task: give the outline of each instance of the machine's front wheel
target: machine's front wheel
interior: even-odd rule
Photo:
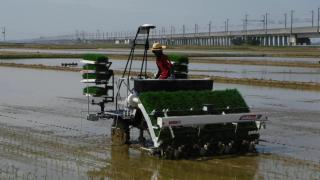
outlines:
[[[129,125],[127,121],[119,118],[114,118],[114,119],[111,131],[112,139],[112,145],[122,145],[129,144],[130,140],[130,132]]]

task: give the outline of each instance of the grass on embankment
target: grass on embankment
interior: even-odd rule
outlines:
[[[213,80],[216,82],[224,83],[237,84],[252,85],[270,87],[274,87],[292,89],[307,90],[320,91],[320,84],[318,83],[297,82],[287,81],[268,80],[260,79],[238,78],[233,78],[217,76],[194,75],[193,75],[189,75],[189,78],[195,79],[199,79],[208,78]],[[6,63],[0,63],[0,67],[6,67],[27,68],[43,70],[69,71],[74,72],[79,72],[83,69],[81,68],[73,68],[57,66],[34,65],[30,64],[26,64]],[[123,72],[118,70],[114,70],[114,74],[118,75],[122,75]],[[131,76],[136,76],[140,73],[138,72],[131,72]],[[152,73],[148,73],[148,77],[152,77]]]

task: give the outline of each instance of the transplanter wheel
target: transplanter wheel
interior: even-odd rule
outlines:
[[[122,145],[129,144],[130,140],[130,131],[128,122],[120,118],[115,118],[113,122],[112,129],[112,133],[111,131],[112,137],[112,144],[115,145]]]

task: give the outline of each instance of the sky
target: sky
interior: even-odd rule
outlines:
[[[168,29],[171,26],[175,26],[178,31],[182,29],[182,25],[186,25],[188,31],[192,31],[195,24],[199,24],[200,30],[205,30],[208,26],[209,21],[212,21],[213,30],[221,30],[224,26],[224,22],[228,17],[230,28],[240,28],[245,15],[247,14],[250,20],[258,20],[262,19],[262,15],[268,12],[270,22],[281,24],[284,18],[284,13],[290,14],[290,10],[294,10],[296,21],[303,21],[311,25],[311,11],[314,10],[315,18],[315,22],[317,19],[317,9],[320,5],[320,0],[0,0],[0,27],[6,27],[6,35],[8,40],[28,39],[51,36],[69,34],[73,34],[77,31],[96,32],[98,29],[100,32],[133,31],[141,24],[150,23],[155,25],[159,28],[164,27]],[[253,26],[257,26],[260,24],[252,22]]]

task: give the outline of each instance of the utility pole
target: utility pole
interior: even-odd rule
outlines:
[[[284,20],[285,29],[287,29],[287,13],[284,14],[285,22]]]
[[[6,27],[3,27],[2,31],[3,37],[3,41],[6,41]]]
[[[247,30],[248,20],[248,15],[246,13],[244,20],[243,29],[246,33]]]
[[[312,21],[311,19],[312,23],[312,27],[314,27],[314,10],[311,11],[312,19],[311,17]]]
[[[317,28],[317,32],[320,33],[320,26],[319,28],[320,22],[320,8],[318,8],[318,19]]]
[[[75,39],[78,40],[79,38],[79,32],[80,31],[76,30],[75,35]]]
[[[293,31],[293,18],[294,10],[291,10],[291,28],[290,32],[292,35]]]
[[[263,20],[262,18],[261,22],[263,23],[263,30],[265,30],[265,19],[266,21],[265,16],[266,15],[262,15]]]
[[[227,17],[226,24],[226,32],[229,32],[229,19]]]
[[[198,32],[198,24],[195,24],[194,31],[195,35],[195,37]]]
[[[209,27],[209,36],[211,36],[211,32],[212,22],[210,20],[208,25]]]
[[[184,24],[182,28],[183,32],[183,37],[185,37],[186,29]]]
[[[243,26],[245,33],[245,41],[247,39],[247,35],[248,25],[248,16],[246,13]]]
[[[100,31],[101,30],[97,29],[96,34],[96,39],[99,40],[100,38]]]
[[[268,32],[268,17],[269,13],[266,13],[265,16],[265,31],[267,35]]]
[[[166,36],[166,28],[164,27],[162,27],[162,30],[163,36]]]

